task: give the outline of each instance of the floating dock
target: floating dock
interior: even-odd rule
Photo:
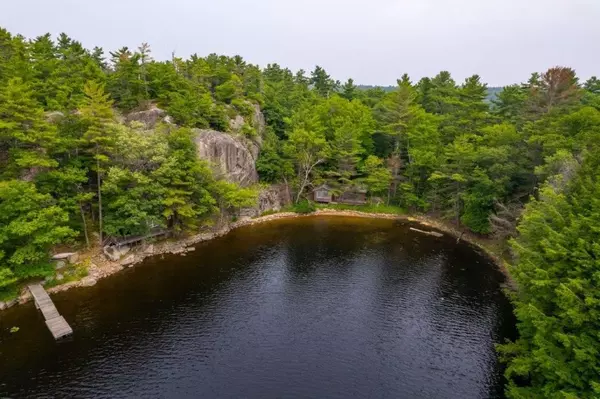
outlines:
[[[36,308],[40,309],[46,321],[46,325],[56,340],[72,334],[73,330],[66,321],[59,313],[47,292],[45,290],[40,284],[27,286],[34,299]]]

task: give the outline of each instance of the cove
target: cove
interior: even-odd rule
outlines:
[[[410,231],[411,223],[392,220],[318,216],[278,220],[237,229],[224,236],[201,244],[185,257],[172,255],[150,258],[140,265],[99,281],[94,287],[73,289],[52,296],[58,308],[76,332],[70,341],[55,343],[32,303],[12,308],[0,314],[0,397],[279,397],[502,398],[502,371],[493,345],[515,336],[513,311],[501,288],[505,278],[491,262],[467,245],[449,236],[437,238]],[[20,331],[10,334],[10,327],[18,326]]]

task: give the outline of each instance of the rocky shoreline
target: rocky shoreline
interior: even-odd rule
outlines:
[[[507,278],[508,286],[514,286],[503,261],[500,257],[481,244],[480,240],[471,234],[459,231],[438,221],[420,215],[403,215],[379,213],[371,213],[349,210],[319,209],[312,213],[306,214],[300,214],[292,212],[282,212],[253,218],[245,217],[220,229],[183,238],[177,241],[167,240],[142,246],[118,261],[111,261],[99,251],[90,256],[90,264],[88,268],[88,275],[80,280],[58,285],[46,290],[50,293],[55,293],[78,287],[87,287],[95,285],[98,280],[114,274],[126,268],[131,267],[142,262],[148,257],[166,254],[178,254],[182,255],[195,250],[194,245],[220,237],[239,227],[263,223],[279,219],[318,216],[336,216],[387,219],[403,220],[417,223],[422,226],[434,229],[457,238],[479,248],[494,262]],[[25,289],[19,297],[9,302],[0,302],[0,311],[14,305],[28,302],[31,298],[29,291]]]

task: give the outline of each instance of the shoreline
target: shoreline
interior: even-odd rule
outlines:
[[[218,230],[194,235],[175,240],[165,240],[144,245],[131,252],[119,261],[109,261],[97,247],[88,257],[90,264],[88,268],[88,275],[79,280],[57,285],[46,289],[49,294],[65,291],[77,287],[87,287],[95,285],[98,280],[105,278],[142,262],[149,257],[167,254],[178,254],[183,256],[187,253],[195,250],[194,245],[223,236],[236,229],[241,227],[264,223],[276,220],[316,216],[333,216],[399,220],[417,223],[422,226],[434,229],[446,234],[463,241],[477,248],[494,263],[506,278],[506,283],[509,288],[514,289],[514,283],[502,258],[484,245],[480,239],[471,233],[459,231],[452,227],[437,220],[420,215],[404,215],[384,213],[373,213],[350,210],[341,210],[322,208],[311,213],[303,214],[292,212],[280,212],[253,218],[245,218],[229,224]],[[0,306],[0,311],[15,305],[27,303],[31,300],[31,295],[28,290],[24,289],[17,298]]]

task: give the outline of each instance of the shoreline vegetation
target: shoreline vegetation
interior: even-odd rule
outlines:
[[[487,85],[477,73],[458,83],[447,70],[415,81],[406,73],[398,78],[394,90],[360,89],[351,78],[342,83],[317,64],[312,71],[293,71],[274,62],[261,68],[240,57],[213,54],[155,60],[147,42],[135,49],[124,47],[107,52],[98,46],[90,50],[64,33],[55,38],[50,33],[29,39],[0,27],[0,301],[15,295],[26,282],[45,278],[53,290],[79,285],[94,285],[97,279],[138,262],[138,254],[129,253],[119,262],[105,265],[99,251],[79,254],[90,265],[78,267],[75,258],[57,266],[49,255],[68,246],[94,248],[163,231],[174,237],[197,233],[207,224],[207,232],[178,242],[149,244],[143,252],[187,252],[192,243],[211,238],[244,223],[238,218],[253,217],[293,202],[292,211],[305,214],[324,207],[309,202],[372,203],[354,208],[332,204],[337,212],[392,213],[398,219],[424,214],[414,220],[463,237],[494,256],[519,287],[511,297],[520,337],[497,348],[505,364],[507,398],[600,398],[600,338],[600,229],[600,79],[593,76],[584,82],[568,66],[552,66],[544,72],[533,72],[527,80],[503,87],[489,103]],[[286,196],[255,190],[258,185],[287,187]]]
[[[326,206],[319,206],[314,211],[306,212],[297,212],[287,208],[277,211],[269,211],[262,215],[252,218],[246,217],[210,231],[176,239],[167,239],[143,244],[126,254],[119,261],[112,261],[105,257],[100,247],[85,251],[78,255],[79,260],[73,267],[76,272],[73,277],[65,282],[58,282],[54,279],[49,280],[45,285],[50,294],[64,291],[74,288],[79,288],[93,286],[99,280],[110,276],[138,264],[142,263],[148,258],[168,254],[182,255],[195,250],[194,245],[221,237],[238,228],[266,223],[276,220],[306,217],[333,216],[353,218],[386,219],[413,222],[424,228],[433,229],[457,239],[457,244],[461,241],[469,244],[482,253],[496,265],[506,278],[507,286],[514,290],[515,287],[502,256],[498,251],[501,243],[497,240],[479,237],[469,232],[459,230],[449,224],[426,215],[408,214],[403,212],[400,208],[388,206],[359,206],[330,204]],[[23,304],[31,301],[31,296],[24,286],[17,297],[4,302],[2,310],[17,304]]]

